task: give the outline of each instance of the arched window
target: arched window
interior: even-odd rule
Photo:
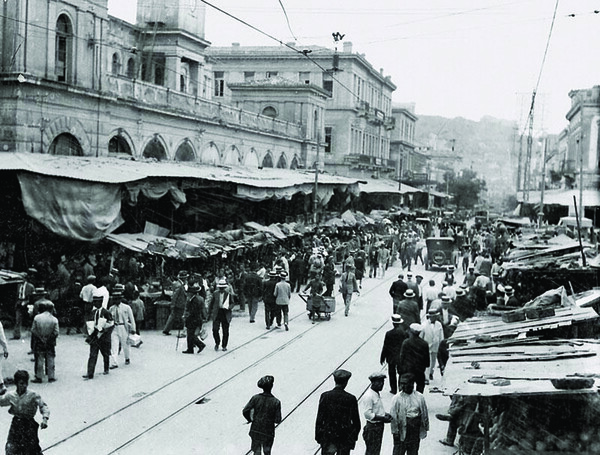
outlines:
[[[268,106],[263,109],[262,114],[264,116],[275,118],[277,117],[277,112],[275,108],[271,106]]]
[[[270,153],[267,153],[263,159],[262,166],[264,168],[273,168],[274,166],[272,157]]]
[[[175,161],[192,162],[196,159],[194,151],[190,143],[186,141],[179,146],[175,155]]]
[[[279,159],[277,163],[277,168],[280,169],[286,169],[287,167],[287,160],[286,160],[284,155],[282,154]]]
[[[135,78],[135,61],[133,57],[132,57],[128,59],[127,64],[127,70],[126,68],[127,74],[126,72],[127,77],[132,79]]]
[[[69,81],[71,77],[72,53],[72,48],[73,34],[71,22],[67,16],[63,14],[58,19],[56,25],[55,58],[55,74],[58,81],[65,82]]]
[[[157,161],[161,161],[167,158],[167,154],[162,144],[158,138],[154,137],[146,146],[143,153],[143,158],[153,158],[157,160]]]
[[[83,151],[81,146],[79,142],[76,137],[68,133],[62,133],[55,137],[50,146],[48,153],[54,155],[79,156],[83,156]]]
[[[113,75],[117,75],[120,74],[120,70],[121,66],[120,61],[119,54],[115,52],[112,57],[112,66],[111,70]]]
[[[119,136],[113,136],[109,142],[109,155],[113,156],[118,155],[127,155],[131,156],[132,152],[127,141],[123,137]]]

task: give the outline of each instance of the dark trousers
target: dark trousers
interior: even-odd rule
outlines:
[[[224,348],[226,348],[228,344],[229,334],[229,328],[230,324],[228,320],[225,311],[227,310],[219,309],[217,314],[213,322],[212,326],[212,330],[213,336],[216,346],[218,346],[221,344],[221,340],[219,331],[221,326],[223,331],[222,346]]]
[[[267,325],[272,326],[274,321],[276,322],[278,326],[281,326],[282,318],[282,306],[275,304],[269,311],[269,322]]]
[[[104,372],[109,372],[109,362],[111,351],[111,340],[110,336],[104,335],[101,339],[92,340],[90,344],[90,355],[88,361],[87,374],[90,378],[94,376],[95,369],[99,351],[104,359],[103,360]]]
[[[392,455],[418,455],[418,452],[420,444],[420,432],[421,420],[419,416],[415,418],[407,418],[406,438],[401,442],[399,434],[393,434],[394,443]]]
[[[380,422],[372,423],[367,421],[363,429],[363,438],[365,442],[366,448],[365,455],[380,455],[383,435],[384,431],[384,423]]]
[[[254,455],[260,455],[263,453],[266,455],[270,455],[272,447],[274,441],[274,437],[269,438],[264,436],[259,438],[251,437],[252,441],[251,446],[251,450]]]
[[[247,299],[248,305],[248,309],[249,313],[250,321],[254,322],[258,308],[259,297],[248,297]]]
[[[197,329],[200,328],[201,330],[201,323],[200,326],[196,325],[186,325],[187,333],[187,350],[193,352],[195,346],[199,348],[199,349],[203,349],[205,345],[202,341],[196,334]]]
[[[399,365],[392,363],[388,363],[388,376],[390,385],[390,389],[391,393],[396,394],[398,385],[399,377],[401,376],[400,369]]]
[[[299,292],[301,288],[302,283],[302,279],[301,274],[297,273],[291,273],[290,276],[290,284],[292,292]]]

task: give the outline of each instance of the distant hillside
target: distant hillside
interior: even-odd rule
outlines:
[[[484,117],[478,122],[459,117],[451,119],[435,116],[418,116],[416,127],[416,143],[430,146],[439,152],[450,151],[454,143],[454,153],[462,157],[462,162],[457,165],[458,170],[465,168],[471,168],[480,176],[486,180],[488,191],[488,199],[490,203],[501,202],[505,195],[514,194],[519,148],[514,122],[488,117]]]

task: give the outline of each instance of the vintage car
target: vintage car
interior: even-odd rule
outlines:
[[[427,253],[425,261],[425,266],[426,270],[436,267],[444,268],[451,265],[458,266],[459,253],[457,247],[453,238],[449,237],[430,237],[426,239]]]

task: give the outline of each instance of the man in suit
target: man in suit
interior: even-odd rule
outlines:
[[[389,293],[393,300],[393,313],[396,314],[398,307],[400,301],[404,298],[404,294],[408,287],[404,280],[404,274],[400,273],[397,280],[393,282],[389,290]]]
[[[184,314],[184,320],[187,333],[187,350],[182,352],[186,354],[193,354],[195,345],[198,347],[198,353],[202,352],[206,345],[202,341],[196,334],[197,329],[201,328],[203,322],[206,318],[206,310],[204,300],[204,298],[200,296],[201,286],[197,283],[195,283],[188,288],[189,300],[188,300]]]
[[[35,361],[35,378],[32,382],[41,384],[45,366],[48,377],[48,382],[55,382],[55,372],[56,340],[59,334],[59,326],[58,319],[51,314],[53,307],[46,303],[41,303],[39,307],[40,313],[34,317],[32,328],[32,338],[34,338],[33,346]]]
[[[121,284],[116,284],[113,289],[112,295],[113,303],[109,310],[114,322],[114,329],[111,335],[111,369],[118,368],[117,360],[120,350],[124,352],[126,366],[130,364],[130,347],[127,341],[128,335],[136,333],[135,321],[131,307],[125,303],[123,293],[125,287]]]
[[[93,379],[99,351],[103,355],[104,373],[105,375],[109,374],[109,363],[111,351],[111,335],[114,328],[114,322],[111,313],[102,306],[104,297],[99,294],[93,296],[93,301],[94,309],[92,317],[92,321],[94,321],[94,327],[92,333],[87,337],[86,341],[90,346],[90,351],[87,368],[87,374],[82,377],[88,380]]]
[[[223,278],[218,281],[216,290],[212,296],[208,311],[209,316],[212,320],[212,331],[215,344],[215,352],[219,349],[221,343],[220,330],[221,326],[223,331],[222,344],[222,350],[226,352],[229,338],[229,328],[232,317],[232,309],[233,304],[226,279]]]
[[[422,326],[417,323],[412,323],[409,328],[409,335],[408,339],[404,341],[401,348],[399,361],[402,374],[407,373],[411,373],[414,377],[416,384],[416,390],[423,394],[425,383],[425,371],[430,365],[429,347],[427,342],[420,338],[420,334],[422,330]]]
[[[13,330],[13,335],[12,339],[17,340],[21,338],[21,329],[23,322],[27,317],[28,309],[28,305],[32,303],[31,299],[35,289],[34,285],[31,282],[31,277],[38,271],[30,268],[28,271],[22,274],[24,280],[19,287],[17,294],[17,299],[15,305],[15,322]]]
[[[320,398],[315,427],[315,439],[321,446],[321,454],[326,455],[349,455],[350,451],[354,449],[361,427],[357,398],[344,390],[352,373],[345,370],[336,370],[333,374],[335,385],[333,390],[323,393]]]
[[[170,335],[170,331],[175,323],[179,328],[182,321],[186,303],[187,301],[187,287],[188,289],[187,281],[189,277],[189,273],[186,271],[180,271],[177,278],[178,278],[173,284],[173,293],[171,299],[170,314],[163,329],[163,335]]]
[[[390,392],[395,395],[397,391],[398,379],[400,375],[400,353],[404,340],[408,337],[403,326],[403,321],[401,316],[395,313],[391,318],[393,328],[386,332],[383,346],[380,357],[380,363],[383,365],[386,361],[388,365],[388,372],[390,384]]]

